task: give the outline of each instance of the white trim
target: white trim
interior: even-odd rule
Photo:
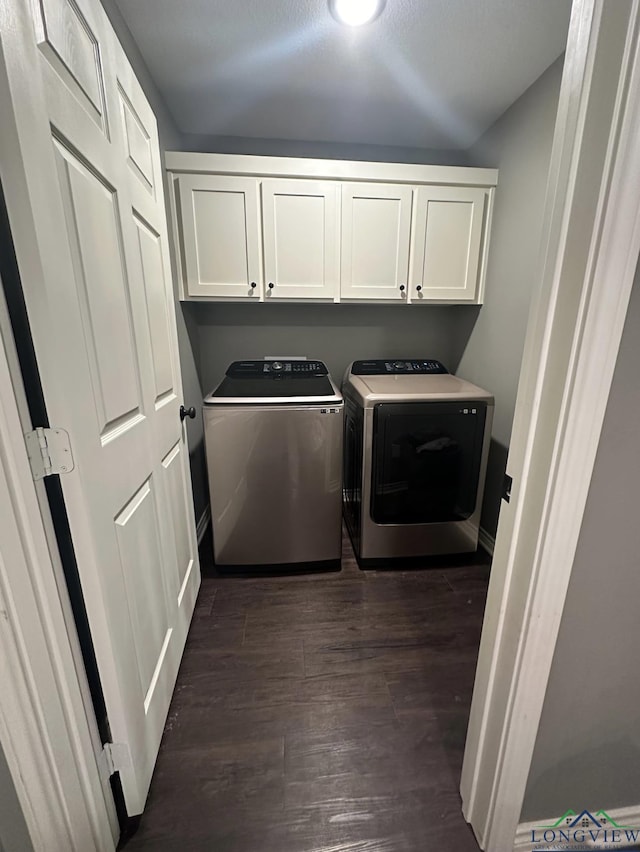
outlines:
[[[513,852],[532,852],[532,831],[544,826],[552,825],[560,817],[548,818],[519,824],[516,833]],[[608,815],[620,825],[627,825],[640,830],[640,804],[630,807],[611,809],[605,808]],[[596,845],[591,838],[586,838],[583,845],[589,848],[596,848]],[[601,842],[597,848],[602,848]]]
[[[532,309],[508,466],[514,481],[511,503],[501,511],[461,784],[463,810],[483,850],[496,852],[512,847],[522,805],[553,655],[640,247],[640,47],[638,41],[639,3],[607,4],[599,0],[575,0],[554,143],[543,240],[541,286]],[[610,73],[622,69],[616,97]],[[602,120],[607,101],[614,106],[611,122]]]
[[[481,263],[478,273],[478,286],[476,294],[476,304],[483,305],[486,285],[488,265],[495,201],[496,187],[489,188],[487,203],[485,211],[485,221],[483,230],[482,243],[480,251]]]
[[[202,541],[211,521],[211,508],[208,504],[202,513],[197,523],[196,528],[197,542],[199,547]]]
[[[166,151],[165,156],[165,167],[169,172],[223,174],[270,177],[327,179],[417,184],[421,183],[486,187],[495,187],[498,182],[498,170],[492,169],[450,166],[370,162],[263,156],[218,154]]]
[[[493,556],[495,547],[495,537],[490,534],[482,527],[479,527],[479,543],[487,553],[491,556]]]

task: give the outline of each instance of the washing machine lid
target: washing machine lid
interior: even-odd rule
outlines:
[[[483,401],[489,405],[494,404],[494,398],[492,394],[454,375],[438,373],[431,374],[415,372],[409,374],[355,375],[349,370],[343,390],[347,396],[355,394],[364,408],[370,408],[379,403],[388,402],[405,402],[465,400]]]
[[[342,402],[342,397],[330,378],[325,364],[321,361],[301,359],[265,359],[233,362],[226,371],[225,377],[215,390],[205,398],[204,405],[237,404],[334,404]]]

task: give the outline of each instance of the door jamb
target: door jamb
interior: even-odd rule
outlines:
[[[515,482],[511,503],[502,507],[461,782],[463,811],[483,849],[492,852],[513,849],[565,600],[629,300],[640,253],[640,42],[640,16],[638,0],[630,0],[623,8],[629,16],[624,49],[606,44],[604,34],[616,7],[601,0],[575,0],[553,149],[540,257],[541,283],[530,316],[508,468]],[[598,104],[593,68],[605,59],[621,70],[612,123],[600,129],[607,149],[594,174],[588,175],[584,145],[586,122],[594,122]],[[584,271],[579,277],[570,266],[577,242],[568,243],[569,231],[584,211],[578,209],[579,189],[591,179],[598,202],[592,224],[581,233],[576,252],[584,254]],[[572,303],[567,303],[567,289],[574,288]],[[564,331],[564,351],[557,344]]]

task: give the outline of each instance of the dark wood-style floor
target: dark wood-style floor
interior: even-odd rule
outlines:
[[[126,845],[126,852],[434,852],[477,852],[478,847],[462,816],[458,787],[489,569],[486,559],[474,555],[453,566],[447,558],[425,570],[362,572],[357,568],[347,536],[341,573],[266,578],[218,577],[204,552],[203,582],[146,809],[137,835]]]

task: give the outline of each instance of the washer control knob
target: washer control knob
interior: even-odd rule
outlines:
[[[406,369],[406,363],[404,362],[397,361],[392,364],[395,369],[402,370]]]
[[[271,370],[277,372],[278,372],[282,371],[283,367],[283,363],[278,361],[275,361],[271,363]]]

